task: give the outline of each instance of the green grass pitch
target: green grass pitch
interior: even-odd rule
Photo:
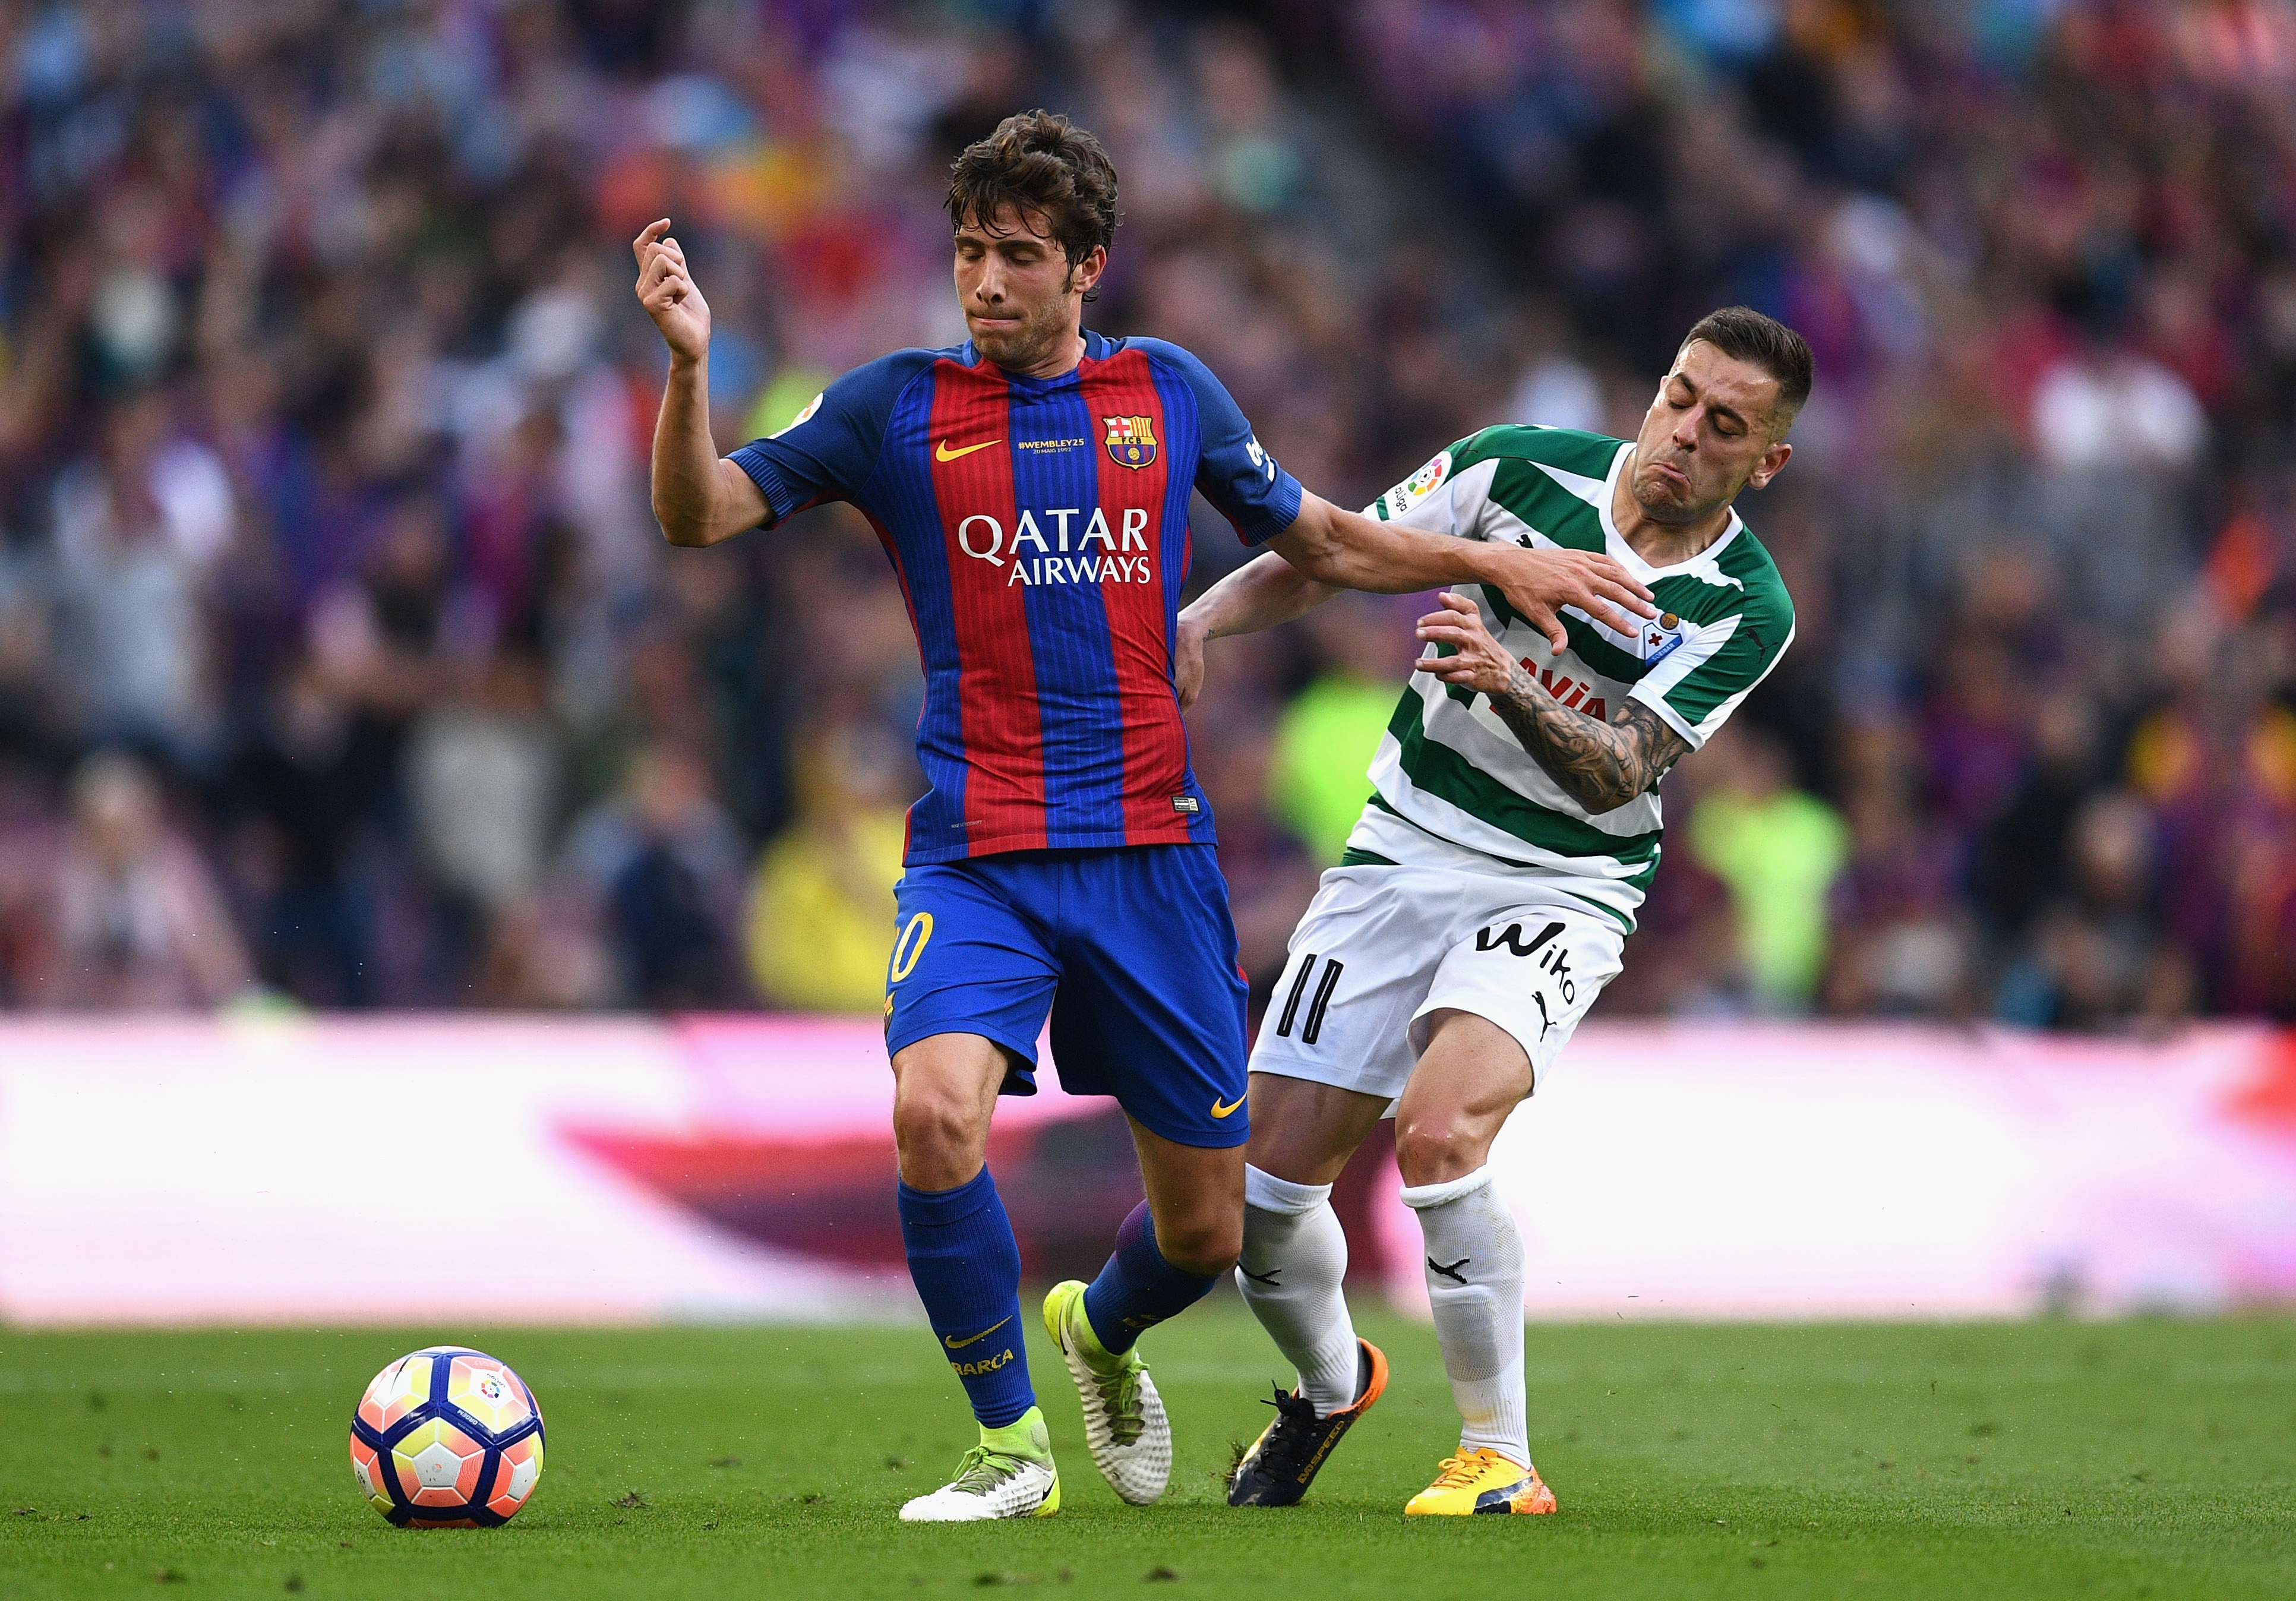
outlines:
[[[1431,1330],[1389,1316],[1365,1321],[1396,1365],[1389,1397],[1353,1432],[1302,1508],[1242,1513],[1223,1505],[1220,1470],[1267,1414],[1255,1400],[1279,1362],[1234,1297],[1228,1293],[1151,1335],[1147,1349],[1173,1418],[1178,1453],[1171,1493],[1148,1510],[1120,1506],[1091,1468],[1069,1381],[1040,1336],[1030,1355],[1063,1470],[1064,1510],[1044,1522],[910,1529],[895,1521],[899,1502],[939,1482],[972,1435],[955,1383],[920,1329],[872,1327],[0,1334],[0,1596],[552,1597],[947,1596],[1013,1585],[1053,1594],[1286,1597],[2296,1597],[2296,1323],[2284,1318],[1914,1326],[1570,1326],[1530,1329],[1528,1369],[1535,1451],[1562,1506],[1553,1519],[1403,1520],[1399,1511],[1456,1435]],[[528,1508],[502,1531],[397,1531],[357,1498],[344,1450],[348,1414],[368,1377],[402,1351],[451,1335],[511,1361],[538,1392],[550,1431],[546,1471]]]

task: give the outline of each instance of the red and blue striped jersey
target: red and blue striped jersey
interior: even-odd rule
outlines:
[[[918,865],[1016,850],[1213,842],[1210,809],[1193,772],[1172,676],[1177,614],[1191,558],[1188,503],[1197,489],[1253,544],[1282,532],[1299,514],[1301,488],[1262,449],[1233,398],[1197,358],[1165,341],[1086,334],[1085,357],[1071,373],[1042,381],[1008,374],[966,345],[890,354],[841,377],[782,431],[733,454],[767,500],[774,522],[824,500],[849,501],[870,520],[898,575],[918,640],[926,684],[916,746],[929,789],[910,812],[906,861]]]

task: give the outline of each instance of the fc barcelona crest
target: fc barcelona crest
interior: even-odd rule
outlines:
[[[1153,419],[1146,416],[1112,416],[1103,418],[1107,430],[1105,443],[1109,455],[1118,464],[1133,469],[1145,468],[1155,461],[1158,448]]]

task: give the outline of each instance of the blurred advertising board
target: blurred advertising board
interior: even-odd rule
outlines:
[[[232,1021],[29,1020],[0,1025],[0,1321],[26,1325],[495,1320],[584,1322],[914,1317],[891,1199],[890,1079],[873,1021],[765,1017],[571,1021],[434,1018]],[[1939,1318],[2155,1307],[2204,1310],[2296,1298],[2296,1036],[2217,1025],[2152,1044],[1913,1028],[1591,1024],[1503,1137],[1493,1162],[1524,1227],[1533,1317]],[[1139,1188],[1124,1122],[1108,1101],[1062,1096],[1045,1073],[1046,1093],[1001,1106],[991,1155],[1033,1279],[1094,1270]],[[1341,1184],[1357,1268],[1406,1304],[1424,1304],[1416,1228],[1382,1145]]]

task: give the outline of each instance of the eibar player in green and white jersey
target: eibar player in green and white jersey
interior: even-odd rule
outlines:
[[[1371,515],[1457,538],[1608,553],[1651,591],[1661,614],[1625,635],[1577,611],[1525,619],[1487,587],[1446,595],[1416,630],[1426,649],[1369,771],[1374,792],[1348,846],[1301,920],[1250,1060],[1251,1130],[1239,1288],[1300,1378],[1234,1474],[1232,1506],[1296,1503],[1343,1433],[1385,1388],[1385,1357],[1355,1335],[1341,1287],[1348,1252],[1329,1190],[1352,1153],[1382,1117],[1394,1116],[1404,1201],[1420,1217],[1434,1323],[1464,1424],[1459,1444],[1406,1514],[1547,1513],[1556,1506],[1529,1454],[1523,1373],[1523,1253],[1512,1213],[1492,1189],[1487,1155],[1502,1124],[1546,1073],[1602,987],[1620,970],[1622,944],[1660,861],[1660,777],[1721,725],[1792,643],[1793,607],[1773,562],[1732,507],[1742,489],[1767,485],[1792,454],[1785,435],[1811,388],[1811,352],[1795,332],[1754,310],[1731,307],[1691,329],[1632,443],[1572,431],[1503,425],[1461,440],[1379,499]],[[1185,704],[1201,680],[1203,643],[1295,617],[1335,593],[1263,556],[1218,584],[1180,616],[1178,678]]]

